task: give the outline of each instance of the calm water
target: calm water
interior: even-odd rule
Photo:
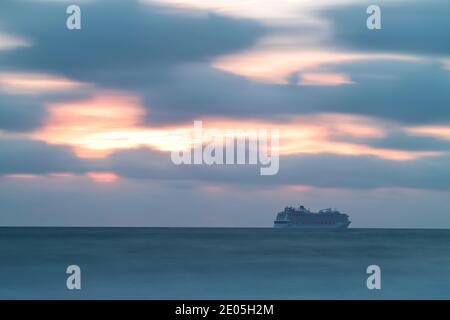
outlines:
[[[0,228],[0,298],[55,298],[70,299],[74,298],[177,299],[292,299],[315,298],[337,299],[358,298],[368,299],[393,298],[450,298],[450,230],[413,230],[351,229],[344,232],[259,229],[111,228]],[[70,291],[66,289],[66,267],[72,264],[80,265],[82,272],[82,291]],[[382,290],[369,291],[366,286],[366,267],[372,264],[378,264],[382,270]]]

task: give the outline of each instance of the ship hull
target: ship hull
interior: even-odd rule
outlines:
[[[274,221],[274,228],[285,229],[293,229],[314,230],[344,230],[348,228],[350,224],[350,222],[342,223],[331,224],[327,225],[321,224],[299,224],[287,222],[288,223],[278,221]]]

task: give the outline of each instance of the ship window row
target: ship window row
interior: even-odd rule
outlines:
[[[300,222],[303,224],[334,224],[337,222],[335,221],[320,221],[316,222]]]

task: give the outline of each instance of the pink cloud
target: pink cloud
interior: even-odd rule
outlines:
[[[85,86],[85,84],[62,77],[48,74],[15,72],[0,72],[0,90],[11,93],[26,94],[31,94],[56,91],[61,91],[79,88]]]
[[[345,84],[352,84],[350,77],[344,74],[338,73],[314,73],[302,73],[299,80],[299,85],[314,85],[333,86]]]

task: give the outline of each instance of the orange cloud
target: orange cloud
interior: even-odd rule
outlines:
[[[33,138],[40,139],[52,144],[60,144],[73,146],[77,155],[86,157],[105,156],[113,150],[138,146],[132,141],[131,136],[138,125],[139,120],[145,113],[139,105],[138,99],[130,96],[126,96],[110,95],[97,97],[91,99],[52,104],[48,106],[49,117],[46,121],[45,126],[33,134]]]
[[[53,104],[48,106],[48,117],[43,127],[31,134],[31,138],[45,141],[51,144],[67,145],[73,148],[76,154],[81,157],[105,157],[115,151],[143,147],[164,151],[186,150],[200,143],[186,138],[194,135],[193,123],[187,123],[179,126],[149,127],[140,122],[146,112],[135,96],[109,94],[89,99]],[[203,130],[217,129],[224,140],[230,133],[226,130],[247,129],[278,129],[280,134],[279,155],[332,153],[344,155],[370,155],[387,159],[400,160],[407,160],[438,154],[434,152],[416,152],[400,150],[375,148],[367,145],[344,141],[350,137],[378,138],[385,136],[386,124],[369,117],[346,114],[324,113],[301,116],[292,116],[282,121],[270,121],[227,118],[203,118]],[[239,133],[235,131],[232,135],[237,138]]]
[[[117,175],[111,172],[88,172],[90,173],[86,173],[86,176],[98,183],[112,183],[116,182],[119,178]]]
[[[332,86],[345,84],[349,84],[353,83],[348,75],[337,73],[301,73],[299,83],[301,85],[327,85]]]
[[[285,185],[280,188],[284,191],[302,192],[304,192],[309,191],[315,188],[305,185]]]
[[[123,95],[106,95],[84,100],[80,100],[48,105],[48,117],[44,126],[31,134],[32,138],[45,141],[52,144],[68,145],[73,147],[77,155],[81,157],[104,157],[117,150],[128,149],[142,147],[148,147],[163,151],[186,149],[191,146],[180,142],[180,137],[190,130],[189,125],[185,128],[179,127],[158,129],[145,127],[140,124],[142,118],[145,114],[145,110],[140,106],[139,101],[136,97]]]

